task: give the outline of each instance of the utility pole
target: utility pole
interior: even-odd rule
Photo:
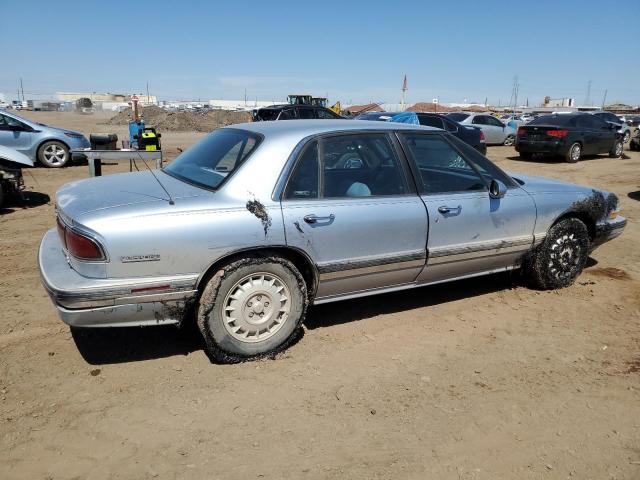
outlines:
[[[587,86],[587,87],[584,104],[585,106],[589,106],[591,104],[591,100],[590,98],[592,81],[590,80],[589,79]]]
[[[20,77],[20,87],[22,94],[22,102],[26,101],[25,100],[24,94],[23,83],[22,77]]]
[[[150,104],[150,100],[149,87],[149,83],[147,80],[146,84],[147,98],[147,104]]]
[[[513,79],[513,83],[512,90],[508,106],[511,108],[514,113],[517,106],[517,102],[519,86],[518,77],[516,74]]]
[[[604,111],[605,105],[607,94],[607,90],[605,89],[603,98],[602,103],[602,108]]]
[[[408,88],[407,85],[407,77],[405,73],[403,84],[402,87],[402,88],[401,109],[399,110],[404,111],[405,109],[405,95]]]

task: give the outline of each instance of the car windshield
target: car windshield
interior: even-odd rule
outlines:
[[[531,121],[528,125],[543,125],[564,126],[568,124],[570,120],[575,117],[568,115],[545,115],[537,118]]]
[[[457,122],[461,122],[465,120],[465,119],[469,117],[469,114],[461,113],[450,113],[446,115],[451,119]]]
[[[259,145],[261,137],[254,133],[244,130],[229,128],[223,128],[215,131],[187,150],[170,163],[163,171],[179,179],[210,189],[215,189],[222,183],[225,178],[233,173]]]

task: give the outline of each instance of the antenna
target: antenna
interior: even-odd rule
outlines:
[[[589,106],[591,103],[591,97],[590,99],[592,81],[590,80],[589,79],[587,86],[587,88],[584,103],[585,106]]]
[[[154,178],[158,183],[167,195],[169,197],[168,201],[170,206],[175,204],[175,203],[170,193],[169,192],[160,181],[156,176],[152,169],[150,168],[142,156],[139,151],[136,151],[139,157],[150,172]]]

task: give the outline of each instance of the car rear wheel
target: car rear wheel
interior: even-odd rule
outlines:
[[[576,142],[571,145],[571,146],[565,156],[565,158],[568,163],[574,163],[578,162],[581,156],[581,144],[577,142]]]
[[[48,141],[43,143],[38,150],[38,160],[45,166],[51,168],[60,168],[64,166],[68,163],[70,155],[68,147],[61,142],[57,141]]]
[[[622,156],[623,150],[623,142],[621,141],[616,141],[614,145],[608,155],[612,158],[618,158]]]
[[[510,146],[514,145],[515,141],[515,136],[513,135],[508,135],[504,141],[503,145],[504,144],[506,146]]]
[[[582,271],[588,258],[589,238],[587,227],[583,222],[575,218],[566,218],[553,225],[544,240],[531,255],[525,265],[524,272],[531,285],[537,288],[546,289],[563,288],[572,284]]]
[[[208,354],[213,361],[221,363],[236,363],[266,356],[272,356],[288,347],[300,333],[308,302],[305,281],[295,266],[284,258],[272,256],[268,257],[252,256],[233,262],[220,269],[209,281],[200,298],[198,309],[198,325],[205,340]]]

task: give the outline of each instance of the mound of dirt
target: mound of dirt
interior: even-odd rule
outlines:
[[[154,127],[161,131],[189,131],[208,132],[220,127],[238,123],[248,122],[251,117],[250,112],[242,112],[219,110],[214,110],[206,112],[169,112],[159,107],[151,106],[141,108],[141,113],[146,125]],[[126,125],[133,117],[132,109],[128,108],[120,112],[104,123],[110,125]]]

